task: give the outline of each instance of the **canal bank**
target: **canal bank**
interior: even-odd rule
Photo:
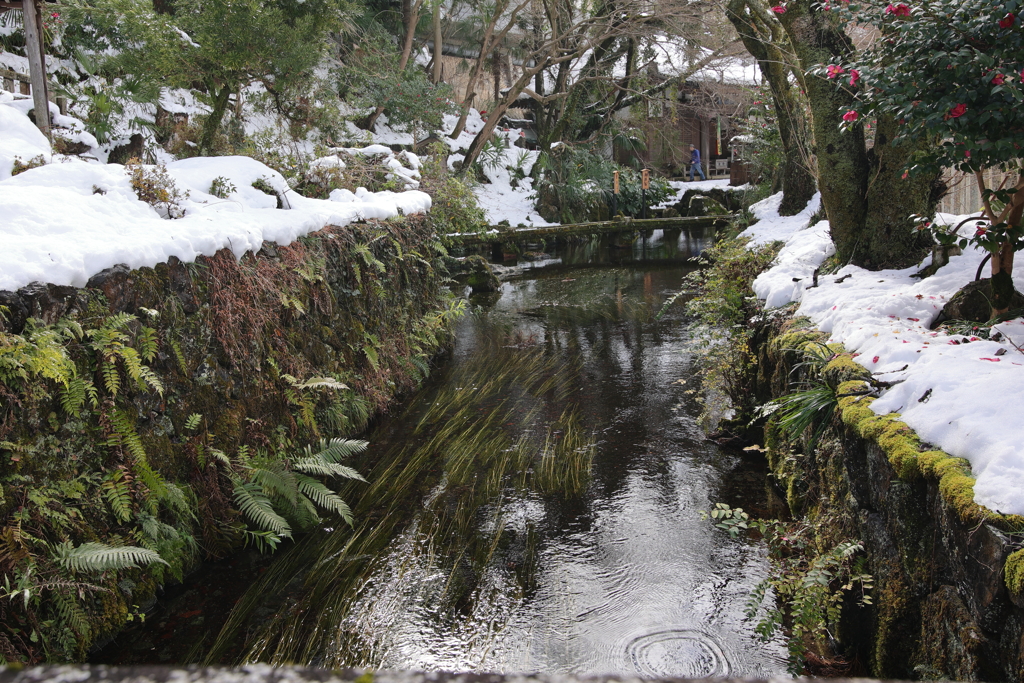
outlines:
[[[0,292],[0,520],[0,566],[10,579],[0,603],[0,656],[10,661],[74,660],[145,614],[162,584],[178,582],[204,559],[228,556],[242,547],[274,546],[343,508],[335,493],[347,472],[319,439],[356,435],[399,394],[413,390],[428,373],[431,358],[450,345],[451,323],[462,305],[448,288],[444,251],[425,219],[416,217],[325,229],[282,246],[268,242],[239,259],[227,249],[186,264],[174,259],[151,268],[114,267],[93,276],[84,289],[34,283],[15,292]]]
[[[790,251],[780,254],[781,243],[762,238],[759,243],[725,242],[712,253],[702,293],[691,308],[706,321],[725,331],[706,357],[705,404],[711,417],[729,417],[718,426],[726,434],[745,437],[751,448],[765,451],[771,471],[768,483],[785,499],[794,518],[812,532],[807,561],[824,556],[846,541],[862,544],[873,583],[871,605],[859,607],[851,594],[844,602],[841,620],[820,622],[829,637],[820,639],[814,655],[826,660],[839,657],[878,677],[1013,681],[1024,678],[1024,616],[1020,582],[1024,519],[976,504],[975,476],[967,460],[953,457],[919,436],[895,413],[876,414],[870,406],[903,379],[909,354],[927,353],[928,345],[896,340],[905,356],[881,373],[868,370],[886,360],[870,354],[859,359],[806,318],[796,317],[797,304],[766,309],[752,288],[756,276],[772,267],[789,268],[776,278],[777,290],[815,299],[820,310],[879,306],[882,323],[860,335],[869,341],[901,332],[898,313],[875,300],[825,300],[821,289],[854,277],[875,287],[896,275],[857,270],[827,261],[827,242],[817,237],[827,226],[806,229],[810,211],[792,234]],[[815,256],[814,264],[804,267],[794,253]],[[972,341],[960,335],[952,342],[942,339],[931,344],[960,344]],[[927,403],[933,391],[920,391],[911,398]]]

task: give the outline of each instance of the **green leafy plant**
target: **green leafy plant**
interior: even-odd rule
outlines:
[[[820,548],[815,545],[815,529],[803,523],[753,519],[741,508],[730,508],[727,504],[719,503],[703,517],[712,519],[715,526],[726,531],[734,538],[756,531],[768,546],[771,574],[755,587],[748,600],[746,614],[749,619],[758,618],[756,632],[765,642],[781,631],[787,631],[787,648],[789,652],[789,673],[795,676],[803,673],[806,654],[810,651],[824,652],[826,638],[831,637],[840,619],[846,593],[853,593],[859,606],[870,605],[873,577],[866,570],[862,544],[858,541],[845,540]]]
[[[245,453],[240,454],[244,475],[233,475],[235,501],[243,515],[257,529],[245,529],[246,540],[261,550],[275,549],[283,539],[293,537],[293,525],[304,531],[321,521],[317,508],[339,516],[351,526],[353,520],[350,508],[340,496],[314,477],[316,476],[366,481],[359,473],[339,462],[367,449],[367,442],[339,439],[321,440],[316,448],[306,445],[287,466],[279,462],[262,462],[250,460]]]
[[[230,180],[223,176],[219,176],[213,179],[209,192],[212,195],[222,199],[226,199],[237,190],[234,184],[230,182]]]

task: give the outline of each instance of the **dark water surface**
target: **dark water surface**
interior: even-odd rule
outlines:
[[[654,235],[621,249],[601,239],[562,249],[504,284],[498,301],[479,302],[460,323],[454,355],[414,399],[370,433],[368,457],[357,465],[370,481],[344,490],[357,515],[356,529],[331,529],[311,534],[274,562],[242,600],[219,639],[211,632],[201,643],[209,661],[259,660],[331,666],[657,676],[768,675],[785,671],[783,645],[759,642],[744,615],[745,599],[767,570],[763,547],[730,539],[698,516],[718,501],[751,508],[763,497],[761,466],[709,443],[697,424],[687,332],[677,305],[658,321],[654,316],[692,267],[685,259],[709,245],[711,234]]]

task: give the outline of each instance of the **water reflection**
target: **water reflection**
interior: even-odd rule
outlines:
[[[375,459],[363,464],[372,486],[343,493],[356,502],[357,528],[311,535],[272,568],[243,604],[212,656],[223,658],[239,633],[250,634],[241,659],[394,669],[430,669],[661,676],[768,675],[784,671],[780,643],[759,644],[743,614],[745,599],[767,568],[761,547],[731,540],[697,517],[715,501],[738,503],[730,479],[741,463],[703,440],[685,382],[690,375],[685,327],[674,311],[661,321],[654,319],[665,298],[680,287],[685,268],[669,263],[646,263],[645,249],[677,249],[682,237],[653,236],[611,267],[566,267],[586,257],[569,249],[558,254],[559,266],[535,269],[504,285],[497,303],[462,320],[452,362],[404,412],[369,435]],[[260,622],[271,603],[278,615]]]

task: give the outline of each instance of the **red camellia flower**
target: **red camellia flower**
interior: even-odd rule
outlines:
[[[966,112],[967,108],[964,103],[959,103],[949,111],[949,116],[953,118],[957,118],[961,116]]]
[[[1010,28],[1013,26],[1015,19],[1015,15],[1012,13],[1008,13],[1004,18],[999,21],[999,26],[1002,28]]]
[[[894,5],[890,4],[885,8],[885,13],[900,17],[905,17],[910,16],[910,10],[909,6],[903,3],[901,3]]]
[[[987,234],[988,230],[986,226],[979,224],[976,230],[975,237],[982,237]]]
[[[774,13],[780,14],[784,13],[786,10],[785,6],[780,5],[776,5],[771,8]]]
[[[845,69],[838,65],[829,65],[827,68],[827,77],[830,79],[836,78],[838,76],[844,73]]]
[[[1001,85],[1005,82],[1005,77],[1002,73],[998,73],[994,76],[993,76],[990,82],[994,85]]]
[[[848,110],[842,117],[844,121],[849,122],[853,122],[857,120],[859,116],[857,112],[853,110]]]
[[[851,69],[850,74],[850,78],[849,83],[851,86],[855,86],[860,77],[859,71],[855,69]]]

